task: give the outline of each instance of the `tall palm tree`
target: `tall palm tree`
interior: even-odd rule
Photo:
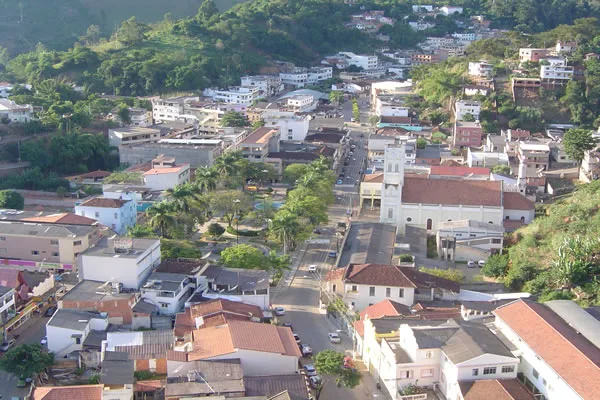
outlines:
[[[237,152],[227,152],[216,159],[214,165],[215,170],[223,177],[230,177],[236,175],[237,170],[236,166],[236,162],[242,159],[241,153]]]
[[[211,168],[206,167],[202,168],[198,168],[195,173],[195,179],[194,183],[201,193],[208,193],[212,191],[216,190],[217,184],[217,172]]]
[[[176,220],[172,203],[164,201],[163,202],[157,203],[148,208],[146,212],[148,218],[149,226],[153,229],[158,230],[161,237],[167,237],[169,229],[175,226]]]
[[[275,215],[274,219],[270,222],[269,233],[273,239],[282,244],[284,256],[286,254],[289,248],[293,248],[296,237],[302,230],[298,217],[290,212],[286,211],[280,211]]]
[[[196,186],[189,183],[184,183],[167,190],[168,196],[172,204],[174,210],[178,212],[183,212],[188,213],[194,208],[194,204],[200,194],[200,190]]]

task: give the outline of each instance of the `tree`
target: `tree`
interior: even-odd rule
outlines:
[[[358,103],[356,99],[353,99],[352,102],[352,111],[355,122],[360,122],[360,111]]]
[[[310,225],[315,226],[327,223],[328,219],[327,210],[327,204],[322,201],[317,196],[304,196],[298,197],[296,196],[297,190],[294,190],[289,193],[288,199],[282,209],[282,210],[286,210],[295,215],[305,218]]]
[[[424,273],[442,278],[457,282],[461,282],[463,280],[464,276],[463,272],[457,269],[447,269],[431,268],[419,267],[419,271]]]
[[[139,43],[143,41],[145,37],[145,33],[150,28],[146,25],[138,22],[135,17],[132,17],[125,21],[124,21],[114,35],[115,39],[127,46],[131,46]]]
[[[264,126],[265,125],[265,121],[262,119],[260,119],[253,122],[252,122],[251,126],[253,130],[255,130],[259,128]]]
[[[37,344],[25,344],[14,347],[4,354],[0,361],[0,369],[14,374],[20,378],[28,378],[38,374],[54,364],[54,354],[44,351],[41,345]]]
[[[574,284],[578,284],[584,281],[588,275],[594,263],[594,257],[598,250],[600,241],[576,236],[574,237],[566,237],[563,242],[558,248],[556,257],[552,263],[551,274],[553,276],[557,286],[561,288],[571,289]]]
[[[22,210],[24,207],[24,197],[19,193],[13,190],[2,190],[0,193],[0,208],[14,209],[18,210]]]
[[[502,277],[506,274],[508,267],[508,255],[503,255],[497,254],[490,256],[484,265],[481,270],[482,274],[489,277],[498,278]]]
[[[212,168],[206,167],[196,169],[194,184],[198,187],[200,193],[206,194],[215,190],[217,186],[217,172]]]
[[[0,47],[0,66],[5,66],[8,62],[10,58],[7,49],[1,46]]]
[[[245,213],[252,207],[253,203],[252,198],[241,190],[222,190],[210,194],[209,201],[209,207],[212,213],[220,213],[226,220],[230,227],[234,217]]]
[[[197,200],[200,193],[197,187],[189,183],[185,183],[183,184],[177,185],[173,188],[167,190],[167,194],[175,212],[179,212],[190,213],[198,204]]]
[[[334,90],[329,93],[329,99],[331,103],[337,106],[344,102],[344,95],[342,91]]]
[[[471,114],[470,113],[466,113],[463,117],[463,121],[468,122],[473,122],[475,121],[475,117]]]
[[[573,128],[566,132],[563,138],[565,152],[580,165],[586,151],[593,150],[598,145],[599,141],[597,138],[594,138],[589,130],[578,128]]]
[[[86,34],[80,37],[79,40],[87,45],[92,45],[96,44],[99,40],[101,36],[101,33],[100,29],[98,25],[90,25],[87,29]]]
[[[418,150],[419,149],[425,149],[427,145],[427,141],[423,138],[419,137],[416,142]]]
[[[295,244],[295,242],[301,238],[302,234],[306,232],[306,227],[302,226],[297,215],[294,214],[287,210],[281,210],[276,213],[273,219],[271,220],[269,228],[269,234],[271,238],[282,245],[284,255],[287,254],[288,249],[293,248]]]
[[[336,383],[351,389],[359,385],[360,384],[361,376],[357,369],[346,367],[344,365],[345,354],[343,353],[332,350],[323,350],[314,357],[314,365],[318,373],[323,377],[331,377],[335,379]],[[318,400],[325,382],[323,382],[317,390],[317,400]]]
[[[129,125],[131,122],[131,115],[129,107],[127,104],[121,103],[119,106],[117,113],[121,121],[124,125]]]
[[[224,266],[232,268],[257,269],[261,269],[265,270],[269,268],[269,261],[262,251],[257,248],[247,244],[240,244],[224,249],[221,253],[221,261]]]
[[[154,232],[150,226],[142,224],[136,224],[136,225],[129,227],[127,231],[127,236],[137,238],[145,238],[156,237],[156,233]]]
[[[228,152],[216,158],[213,168],[222,178],[235,176],[237,171],[235,163],[242,159],[241,152]]]
[[[289,183],[293,184],[302,176],[306,173],[309,168],[307,164],[299,164],[291,164],[286,167],[283,174],[285,180]]]
[[[219,11],[215,4],[213,0],[204,0],[200,6],[198,12],[196,16],[199,22],[207,22],[210,18],[219,13]]]
[[[146,213],[149,220],[149,227],[158,231],[161,237],[168,237],[169,230],[176,226],[176,219],[174,215],[175,212],[172,203],[163,200],[162,202],[156,203],[147,209]]]
[[[221,126],[226,127],[244,127],[249,125],[249,122],[245,115],[241,113],[233,111],[227,111],[222,117],[220,122]]]
[[[226,231],[224,227],[221,225],[217,223],[211,223],[208,227],[207,232],[211,237],[215,238],[215,239],[219,237]]]
[[[122,184],[126,183],[133,184],[142,184],[143,180],[143,175],[139,172],[126,172],[115,172],[110,175],[103,180],[103,183],[108,184],[112,183],[113,184]]]
[[[497,165],[492,168],[492,172],[496,174],[507,176],[509,176],[511,172],[510,166],[506,165]]]

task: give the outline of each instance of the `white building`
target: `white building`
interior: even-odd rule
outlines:
[[[419,4],[417,5],[412,5],[412,12],[416,14],[421,13],[432,12],[434,7],[433,5],[427,5]]]
[[[328,291],[340,297],[351,310],[359,311],[386,299],[394,301],[407,306],[411,306],[419,301],[448,300],[456,299],[461,288],[458,283],[421,272],[412,267],[402,267],[393,265],[371,264],[350,264],[347,266],[330,272],[326,278]]]
[[[270,97],[279,94],[284,88],[281,77],[273,75],[256,75],[252,76],[245,76],[241,78],[241,87],[248,87],[257,88],[259,92],[259,96],[263,96]]]
[[[405,147],[401,144],[387,147],[385,152],[384,179],[381,187],[382,193],[380,216],[380,222],[397,224],[400,232],[404,232],[405,225],[409,224],[424,227],[428,230],[433,230],[441,221],[462,220],[468,219],[502,226],[503,215],[502,200],[502,183],[493,181],[467,180],[425,179],[418,177],[405,177]]]
[[[13,101],[4,98],[0,98],[0,121],[5,120],[9,122],[23,123],[27,123],[32,119],[33,115],[33,106],[28,104],[22,105],[18,104]]]
[[[141,287],[142,298],[157,306],[160,314],[173,315],[183,310],[186,300],[188,300],[195,290],[195,282],[185,274],[158,272],[154,272],[149,276],[147,282]]]
[[[193,297],[190,301],[190,305],[198,302],[203,301],[207,298],[212,299],[223,299],[251,304],[255,305],[264,310],[270,308],[271,303],[270,298],[269,275],[266,271],[258,270],[243,270],[213,266],[209,265],[201,272],[208,285],[208,290],[202,292],[201,298],[197,302]]]
[[[482,78],[491,78],[493,70],[493,65],[485,61],[480,61],[478,62],[469,62],[468,69],[469,75]]]
[[[420,21],[409,21],[408,23],[411,28],[416,31],[420,31],[430,29],[436,26],[435,23],[429,22],[427,22],[423,20],[418,20]]]
[[[410,107],[406,106],[404,100],[402,96],[386,95],[377,96],[375,104],[375,114],[378,116],[387,116],[408,117],[410,109]]]
[[[130,126],[126,127],[122,127],[111,129],[109,129],[109,146],[117,147],[121,145],[154,142],[159,140],[161,136],[161,131],[159,128],[155,128],[140,126]]]
[[[121,238],[115,237],[102,239],[93,247],[82,253],[79,258],[79,268],[80,279],[108,282],[118,282],[126,289],[139,289],[151,273],[161,263],[160,244],[159,239]]]
[[[49,352],[53,352],[58,359],[76,351],[81,351],[85,340],[91,331],[106,331],[108,324],[108,317],[104,314],[68,309],[58,309],[46,324],[47,347]]]
[[[96,197],[85,201],[80,204],[75,206],[75,214],[94,219],[121,235],[125,234],[128,228],[134,226],[137,221],[137,207],[135,201],[120,199],[112,199],[101,197]]]
[[[502,252],[505,229],[501,226],[469,220],[461,220],[457,221],[452,221],[440,222],[437,227],[436,241],[438,254],[441,258],[458,261],[471,261],[486,260],[490,255],[499,254]]]
[[[145,127],[153,125],[152,116],[152,112],[142,108],[133,108],[131,107],[129,108],[131,123],[128,125]]]
[[[15,292],[14,288],[6,286],[0,285],[0,323],[2,326],[12,318],[16,313],[14,296]]]
[[[185,104],[189,102],[196,102],[200,100],[199,97],[189,96],[179,96],[181,97],[176,97],[164,99],[153,99],[152,102],[153,108],[152,113],[155,123],[158,123],[168,121],[178,121],[183,114],[185,114],[184,109]]]
[[[575,399],[596,399],[600,390],[600,369],[596,361],[600,358],[600,341],[598,335],[600,331],[600,322],[587,312],[570,300],[551,301],[541,304],[526,300],[519,300],[499,307],[494,313],[496,317],[495,326],[514,347],[513,353],[521,359],[518,369],[526,386],[550,400]]]
[[[378,66],[378,57],[375,55],[358,55],[352,52],[339,52],[337,56],[344,58],[348,65],[353,65],[362,68],[363,70],[367,70],[376,69]]]
[[[295,88],[302,88],[307,85],[308,75],[308,70],[305,68],[295,68],[288,71],[282,72],[281,71],[279,75],[284,85],[291,86]]]
[[[467,157],[467,165],[470,167],[493,167],[497,165],[509,165],[509,158],[507,154],[502,152],[472,152],[469,147]]]
[[[574,69],[572,66],[560,65],[552,66],[554,65],[542,65],[540,68],[540,79],[548,81],[567,81],[573,79]]]
[[[307,85],[316,85],[320,82],[329,79],[333,77],[333,67],[313,67],[308,69],[307,80]]]
[[[304,115],[297,115],[293,112],[273,111],[269,111],[262,114],[265,122],[265,127],[274,128],[279,128],[280,136],[281,140],[303,141],[306,137],[308,133],[310,120],[308,116]]]
[[[155,167],[143,173],[145,186],[152,190],[161,191],[174,188],[175,186],[190,182],[190,164],[184,164],[165,167]]]
[[[576,50],[577,48],[577,42],[575,41],[564,41],[558,40],[555,47],[555,52],[559,54],[569,54]]]
[[[212,96],[214,101],[219,102],[234,104],[240,104],[244,105],[249,106],[255,101],[259,98],[259,89],[255,87],[250,87],[238,86],[236,87],[232,87],[227,90],[216,90],[212,91]]]
[[[459,6],[444,6],[440,8],[440,12],[445,15],[447,16],[451,16],[455,14],[462,14],[463,12],[463,7]]]
[[[455,119],[460,121],[464,120],[465,116],[470,113],[474,120],[479,120],[481,109],[481,104],[479,101],[471,100],[457,100],[455,103]]]
[[[292,112],[299,113],[303,113],[313,111],[317,106],[317,102],[313,96],[309,95],[295,95],[285,99],[286,101],[286,109]]]
[[[396,136],[378,135],[370,134],[367,146],[368,154],[367,154],[369,165],[372,169],[382,170],[384,168],[385,156],[385,150],[389,145],[393,145],[402,142],[405,144],[405,165],[414,165],[416,162],[416,138],[412,138],[408,136]],[[377,189],[381,189],[379,186]]]

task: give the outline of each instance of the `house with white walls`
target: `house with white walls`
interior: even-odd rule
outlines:
[[[151,273],[161,262],[160,239],[151,239],[120,237],[115,237],[109,238],[103,238],[93,247],[83,252],[79,257],[79,272],[81,281],[85,279],[104,282],[114,282],[114,286],[120,286],[127,289],[139,289]]]
[[[157,166],[143,173],[143,177],[146,188],[147,186],[150,190],[161,191],[171,189],[178,185],[179,185],[189,182],[190,178],[190,164],[179,164],[181,165],[165,166]]]
[[[255,75],[251,76],[247,76],[241,77],[241,87],[248,87],[257,88],[259,92],[259,96],[271,97],[280,93],[284,88],[281,77],[274,75]]]
[[[46,324],[46,335],[48,340],[47,345],[49,351],[54,353],[57,359],[83,349],[83,343],[91,331],[106,331],[108,324],[108,316],[103,313],[98,313],[68,309],[58,309]]]
[[[174,315],[184,309],[184,305],[196,289],[196,282],[187,275],[183,274],[160,272],[153,272],[141,288],[142,298],[158,307],[159,314],[170,315]]]
[[[75,214],[96,220],[101,224],[110,228],[119,235],[125,234],[128,228],[134,226],[137,221],[137,207],[135,201],[123,199],[114,199],[101,197],[97,197],[86,200],[80,204],[75,206]]]
[[[280,140],[302,141],[305,139],[308,133],[310,121],[310,117],[306,115],[298,115],[294,112],[280,111],[268,111],[263,113],[262,117],[265,123],[265,127],[272,128],[279,128],[280,136]]]
[[[597,398],[600,391],[600,368],[598,363],[600,359],[600,322],[588,312],[569,300],[550,301],[543,304],[521,299],[499,307],[494,311],[496,328],[513,346],[513,354],[521,360],[518,369],[519,377],[529,389],[542,398],[550,400],[569,399],[577,400]]]
[[[469,62],[468,69],[469,75],[481,78],[490,78],[492,74],[493,69],[493,65],[485,61],[480,61],[476,62]]]
[[[474,100],[457,100],[455,103],[455,119],[459,121],[464,120],[467,114],[471,115],[474,120],[479,120],[481,109],[481,102]]]
[[[348,266],[331,271],[325,278],[327,290],[342,299],[351,310],[360,310],[386,299],[392,300],[405,305],[410,306],[419,301],[448,300],[456,299],[460,290],[460,285],[453,281],[421,272],[412,267],[403,267],[394,265],[374,264],[349,264]]]
[[[9,123],[26,123],[30,121],[33,117],[33,106],[28,104],[18,104],[11,100],[0,98],[0,121],[5,120]]]

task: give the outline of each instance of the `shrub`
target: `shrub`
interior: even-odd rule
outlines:
[[[482,268],[482,274],[488,277],[498,278],[505,275],[508,267],[508,256],[504,255],[493,255],[489,257],[485,264]]]
[[[408,254],[402,254],[400,257],[400,262],[413,262],[414,258],[412,255]]]
[[[233,235],[236,235],[236,231],[237,235],[247,237],[256,237],[260,236],[262,231],[239,230],[238,231],[232,227],[226,227],[226,232]]]
[[[211,223],[209,226],[207,231],[210,236],[214,237],[218,237],[222,235],[226,230],[223,226],[217,223]]]

